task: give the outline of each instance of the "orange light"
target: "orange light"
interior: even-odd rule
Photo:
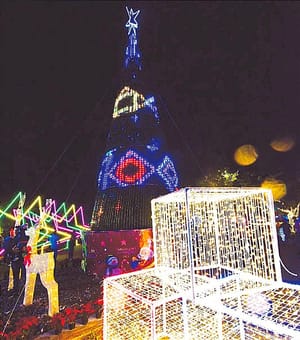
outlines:
[[[235,160],[237,164],[244,166],[248,166],[252,164],[257,160],[258,156],[258,155],[254,146],[250,144],[245,144],[236,149],[235,153],[234,154],[234,160]]]
[[[284,137],[282,138],[278,138],[274,140],[270,143],[270,146],[276,151],[281,152],[285,152],[289,151],[294,147],[295,143],[295,141],[290,137]]]
[[[261,183],[261,187],[263,188],[270,189],[272,192],[274,200],[279,200],[284,197],[287,193],[286,184],[282,181],[272,178],[267,178]]]

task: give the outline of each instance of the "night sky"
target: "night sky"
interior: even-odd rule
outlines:
[[[143,65],[143,80],[158,102],[163,128],[180,175],[182,186],[192,186],[210,171],[227,167],[232,170],[249,171],[263,177],[274,176],[288,184],[288,199],[294,199],[300,185],[299,136],[300,82],[300,2],[227,1],[217,2],[171,2],[35,1],[1,1],[1,128],[0,206],[20,190],[26,192],[29,201],[38,195],[85,206],[88,221],[96,193],[96,179],[110,126],[114,101],[122,84],[122,71],[127,35],[125,27],[127,20],[126,5],[140,10],[138,35]],[[237,165],[233,158],[234,149],[243,144],[254,144],[259,155],[255,163],[245,168]],[[275,152],[269,145],[273,138],[291,137],[296,143],[293,149],[284,153]]]

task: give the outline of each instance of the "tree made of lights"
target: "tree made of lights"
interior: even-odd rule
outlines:
[[[173,161],[166,151],[163,135],[160,125],[159,113],[153,96],[145,96],[136,78],[141,70],[141,55],[139,51],[137,36],[138,23],[136,19],[140,12],[126,7],[128,18],[126,25],[128,32],[128,44],[125,51],[125,85],[120,92],[115,101],[111,126],[107,141],[106,151],[102,160],[98,177],[98,189],[91,220],[91,230],[96,231],[111,231],[144,229],[151,228],[151,199],[166,193],[176,190],[178,186],[178,178]]]

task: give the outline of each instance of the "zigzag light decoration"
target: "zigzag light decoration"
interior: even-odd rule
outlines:
[[[85,223],[83,207],[76,208],[74,204],[69,207],[67,207],[66,203],[63,203],[57,207],[56,201],[52,200],[50,204],[44,220],[45,221],[40,235],[38,246],[43,251],[45,247],[49,246],[48,237],[55,229],[60,237],[59,243],[67,246],[67,242],[70,238],[73,231],[75,231],[77,237],[82,233],[89,230],[89,226]],[[29,207],[23,210],[21,221],[23,223],[28,223],[29,226],[33,226],[38,221],[43,205],[41,196],[37,196],[29,205]],[[5,218],[11,221],[13,226],[18,220],[18,209],[15,208],[23,197],[22,192],[19,192],[7,205],[5,208],[0,208],[0,221]],[[0,255],[4,252],[0,248]]]
[[[0,221],[1,219],[1,218],[6,217],[8,218],[16,221],[13,215],[8,212],[13,208],[11,207],[17,206],[20,201],[22,198],[22,192],[19,192],[8,204],[4,209],[0,208]]]

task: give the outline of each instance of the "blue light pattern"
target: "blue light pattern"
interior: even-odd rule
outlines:
[[[155,104],[155,100],[154,96],[152,96],[145,99],[145,106],[150,108],[153,113],[154,113],[154,117],[156,118],[157,123],[159,123],[159,116],[157,108]]]
[[[152,152],[160,150],[159,149],[160,143],[158,139],[154,138],[151,138],[151,142],[146,146],[148,150],[149,149]]]
[[[168,156],[165,156],[165,157],[162,163],[157,167],[157,171],[159,174],[164,180],[168,187],[168,190],[171,191],[175,190],[178,186],[178,179],[174,164]]]
[[[133,114],[135,115],[131,116],[131,118],[134,122],[135,124],[137,122],[139,117],[138,116],[137,114]]]
[[[131,7],[130,11],[127,6],[126,9],[129,19],[125,26],[127,28],[129,28],[128,33],[128,35],[130,35],[132,30],[132,34],[135,35],[136,35],[136,30],[138,27],[138,23],[136,20],[136,19],[140,12],[140,10],[137,10],[135,13]]]
[[[116,148],[105,154],[101,167],[101,171],[98,178],[98,186],[100,190],[105,190],[111,187],[119,186],[120,187],[127,187],[133,185],[144,185],[150,182],[151,177],[154,181],[154,176],[163,181],[168,191],[172,192],[178,188],[178,177],[173,162],[169,157],[165,155],[162,161],[155,164],[149,162],[137,152],[130,149],[125,153],[122,153],[121,157],[117,157]],[[126,182],[119,177],[117,169],[129,159],[131,159],[145,168],[145,172],[132,183]]]
[[[115,155],[113,155],[116,150],[117,149],[114,149],[107,152],[102,162],[101,169],[100,167],[101,170],[98,177],[98,185],[99,189],[101,186],[102,190],[103,190],[107,189],[108,185],[109,175],[109,169],[110,169],[113,162],[114,156]]]
[[[126,48],[125,67],[127,68],[128,66],[130,61],[134,61],[137,66],[140,71],[141,69],[141,63],[140,59],[141,57],[137,44],[137,36],[136,31],[138,27],[138,23],[136,19],[140,12],[138,9],[135,13],[131,7],[130,11],[126,6],[126,9],[129,19],[124,27],[128,28],[128,45]]]

